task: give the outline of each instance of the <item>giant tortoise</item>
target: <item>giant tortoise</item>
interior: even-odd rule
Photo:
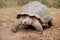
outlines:
[[[19,12],[17,16],[17,20],[12,24],[11,30],[15,32],[19,29],[17,28],[24,28],[28,26],[29,27],[28,25],[31,25],[35,27],[38,32],[43,32],[43,26],[46,27],[48,27],[52,25],[52,19],[49,14],[49,12],[46,6],[37,1],[32,1],[34,2],[31,2],[23,6],[21,12]]]

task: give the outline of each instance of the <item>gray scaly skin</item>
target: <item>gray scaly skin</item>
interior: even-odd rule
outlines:
[[[35,18],[32,18],[27,16],[25,17],[21,17],[21,18],[16,20],[13,24],[11,28],[12,30],[13,31],[15,32],[19,29],[17,28],[26,27],[28,25],[33,25],[36,29],[38,32],[43,32],[43,29],[39,21]]]

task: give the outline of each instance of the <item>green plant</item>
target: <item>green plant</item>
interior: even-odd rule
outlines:
[[[59,8],[60,6],[60,0],[55,0],[54,7]]]

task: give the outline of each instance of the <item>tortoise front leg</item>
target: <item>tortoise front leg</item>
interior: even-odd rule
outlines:
[[[32,24],[36,29],[37,31],[42,33],[43,31],[43,30],[42,26],[37,19],[34,19]]]
[[[12,24],[11,29],[13,32],[16,32],[18,27],[20,27],[18,26],[22,24],[21,23],[20,19],[18,19]]]

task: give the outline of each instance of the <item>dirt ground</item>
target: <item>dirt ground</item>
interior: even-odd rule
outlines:
[[[24,29],[17,31],[19,32],[13,33],[10,29],[11,23],[12,23],[16,20],[16,16],[17,14],[20,10],[20,8],[15,8],[11,7],[13,8],[4,8],[0,9],[0,40],[60,40],[60,9],[53,8],[49,8],[50,13],[52,18],[53,18],[53,24],[55,24],[51,27],[44,30],[43,34],[39,34],[39,32],[32,30],[24,30]]]

